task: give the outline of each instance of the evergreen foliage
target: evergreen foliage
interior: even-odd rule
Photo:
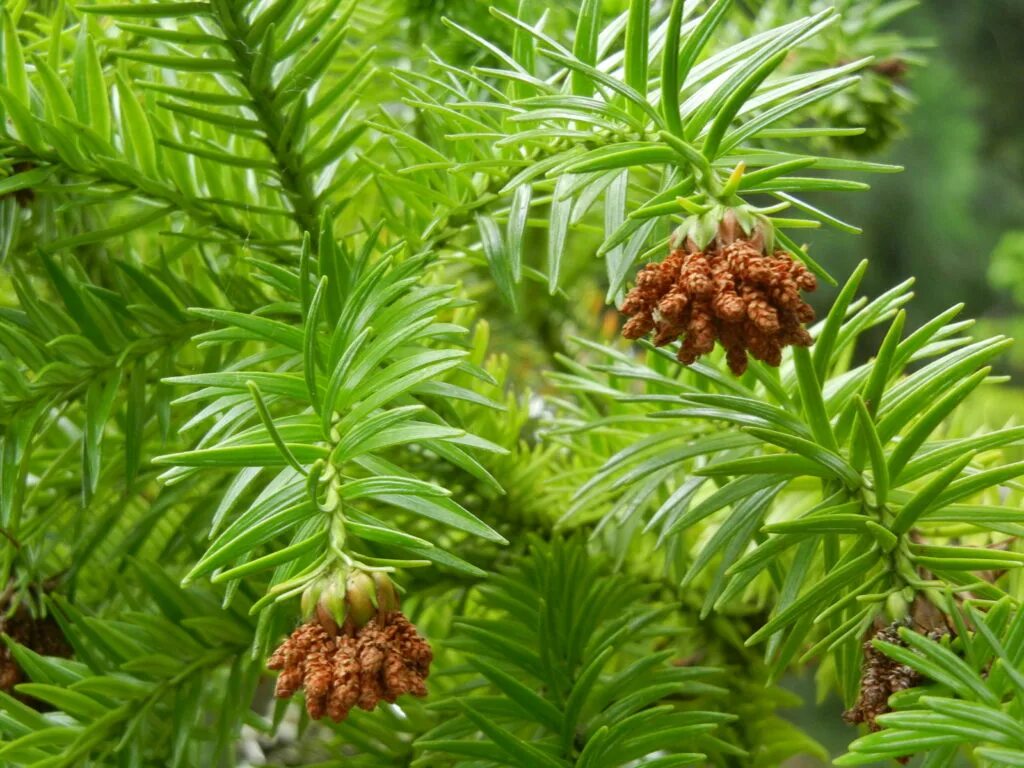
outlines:
[[[991,368],[1010,340],[973,337],[957,305],[915,329],[905,328],[911,281],[870,299],[859,294],[866,262],[840,284],[796,232],[821,227],[860,232],[826,210],[835,193],[867,190],[870,174],[901,170],[865,157],[894,136],[909,101],[901,78],[917,47],[889,26],[914,3],[701,1],[459,4],[393,0],[216,0],[107,3],[7,0],[0,18],[0,556],[7,654],[0,657],[0,764],[16,766],[200,766],[262,764],[586,768],[777,765],[796,755],[829,756],[821,745],[777,713],[796,699],[779,681],[812,666],[822,695],[838,694],[854,712],[886,663],[910,684],[882,689],[881,710],[837,765],[925,754],[925,766],[947,766],[958,752],[987,767],[1024,764],[1021,460],[1022,426],[980,424],[970,398],[1001,383]],[[724,229],[802,266],[838,291],[802,346],[787,347],[778,366],[759,356],[739,376],[721,348],[684,367],[672,345],[622,342],[615,310],[648,260],[725,245]],[[336,723],[272,695],[271,651],[303,621],[326,633],[335,682],[350,663],[386,704]],[[398,609],[395,591],[435,653],[428,698],[389,700],[387,683],[408,661],[381,645],[372,681],[365,640]],[[44,647],[28,629],[55,621],[69,648]],[[296,668],[308,692],[315,684],[312,661]]]

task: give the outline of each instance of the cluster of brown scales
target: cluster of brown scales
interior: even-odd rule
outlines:
[[[878,639],[903,647],[907,646],[898,633],[900,622],[876,630],[863,644],[864,658],[859,696],[855,705],[844,713],[844,719],[853,724],[867,723],[872,733],[881,729],[877,721],[878,716],[890,712],[889,699],[892,694],[921,685],[925,679],[914,669],[890,658],[875,648],[872,641]]]
[[[14,641],[41,655],[62,657],[66,658],[72,656],[72,649],[58,623],[52,616],[34,617],[24,605],[19,605],[12,614],[0,619],[0,631],[7,635]],[[0,648],[0,690],[15,695],[19,700],[26,701],[27,697],[14,693],[14,687],[26,679],[25,673],[16,660],[11,649],[3,644]]]
[[[713,350],[716,340],[725,348],[728,366],[736,376],[746,372],[749,355],[770,365],[779,366],[783,347],[791,345],[810,346],[813,340],[803,325],[814,320],[814,310],[801,298],[801,291],[813,291],[817,286],[816,278],[805,266],[780,249],[767,255],[760,232],[749,238],[737,237],[735,222],[724,222],[717,237],[701,251],[689,237],[662,262],[648,264],[637,274],[635,287],[628,294],[620,311],[630,316],[622,331],[626,338],[637,339],[653,331],[653,344],[661,346],[683,338],[676,357],[687,366]]]
[[[431,648],[402,613],[396,610],[379,613],[360,628],[349,620],[339,629],[329,621],[326,628],[318,618],[301,625],[277,649],[268,661],[268,668],[280,671],[275,693],[278,698],[289,698],[300,688],[305,688],[305,706],[311,718],[318,719],[326,715],[337,722],[345,719],[353,706],[372,711],[380,701],[393,702],[401,695],[407,693],[421,697],[426,695],[425,681],[433,658]]]

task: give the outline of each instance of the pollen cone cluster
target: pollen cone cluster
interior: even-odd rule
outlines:
[[[304,687],[306,708],[311,718],[319,719],[326,715],[337,722],[345,719],[353,706],[372,711],[380,701],[393,702],[405,692],[421,697],[427,694],[425,683],[433,656],[430,647],[400,611],[380,612],[359,629],[349,621],[334,635],[316,619],[298,627],[277,649],[268,661],[268,668],[280,671],[275,693],[278,698],[290,698],[300,687]]]
[[[891,711],[888,701],[892,694],[920,685],[924,682],[922,676],[912,668],[890,658],[875,648],[871,642],[876,638],[896,645],[905,646],[897,631],[902,624],[897,623],[878,630],[864,643],[864,659],[859,697],[854,707],[846,711],[843,716],[846,721],[854,724],[866,723],[873,732],[881,729],[876,720],[878,716]]]
[[[25,605],[20,605],[9,614],[0,619],[0,631],[7,635],[14,641],[43,656],[70,657],[73,652],[58,623],[52,616],[34,617]],[[8,646],[4,645],[0,648],[0,690],[13,695],[21,701],[41,711],[45,711],[51,708],[44,703],[18,693],[13,690],[16,685],[25,681],[27,677]],[[5,596],[0,599],[0,608],[5,608],[9,601],[9,597]]]
[[[746,371],[749,355],[772,366],[780,365],[782,348],[790,345],[809,346],[813,341],[803,325],[814,320],[814,311],[801,297],[801,292],[816,289],[816,277],[781,249],[765,255],[759,238],[730,238],[721,234],[702,251],[690,240],[672,252],[663,262],[647,264],[637,275],[635,284],[620,310],[630,316],[621,333],[628,339],[637,339],[653,331],[653,344],[660,346],[682,339],[676,358],[687,366],[713,350],[716,340],[725,349],[730,370],[738,376]]]

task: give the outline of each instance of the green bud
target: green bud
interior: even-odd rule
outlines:
[[[321,594],[323,590],[322,580],[318,579],[311,583],[303,592],[301,598],[301,611],[303,616],[309,616],[313,614],[320,599]]]
[[[364,627],[377,613],[376,598],[376,585],[370,575],[361,570],[353,570],[347,578],[346,600],[348,607],[348,617],[358,627]]]
[[[379,571],[373,573],[373,579],[376,585],[378,609],[383,612],[391,612],[399,610],[399,599],[394,584],[387,573]]]
[[[323,590],[317,606],[319,619],[324,626],[330,632],[332,624],[335,629],[344,624],[347,611],[343,581],[343,576],[335,575],[329,579],[329,583]]]
[[[908,600],[900,591],[890,594],[886,601],[886,612],[889,619],[893,621],[902,621],[908,616],[910,607]]]

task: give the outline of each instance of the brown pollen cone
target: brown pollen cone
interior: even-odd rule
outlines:
[[[52,616],[34,617],[25,605],[19,605],[10,616],[0,619],[0,630],[20,644],[44,656],[68,657],[72,656],[72,648],[65,637],[58,622]],[[16,685],[26,681],[26,675],[17,662],[10,648],[5,645],[0,645],[0,690],[13,695],[21,701],[41,711],[46,711],[50,709],[49,705],[32,698],[17,693],[13,690]]]
[[[772,366],[780,365],[782,348],[792,345],[811,346],[812,340],[803,324],[814,321],[814,310],[801,298],[801,291],[813,291],[817,285],[816,276],[782,249],[766,255],[759,234],[750,239],[734,238],[735,226],[723,224],[719,237],[702,251],[689,241],[682,247],[674,249],[663,262],[648,264],[638,272],[635,286],[628,294],[620,310],[630,317],[621,331],[626,338],[637,339],[653,332],[653,344],[660,346],[682,339],[676,358],[687,366],[712,350],[716,341],[726,350],[727,364],[733,373],[740,376],[747,368],[748,354]]]
[[[318,719],[326,715],[336,722],[343,721],[354,706],[372,711],[380,701],[393,702],[401,695],[408,693],[421,697],[427,694],[425,683],[433,656],[429,645],[400,611],[381,611],[360,628],[348,621],[334,636],[315,619],[300,626],[277,649],[268,661],[268,668],[280,671],[275,695],[280,698],[289,698],[301,687],[305,688],[306,708],[311,718]]]
[[[873,733],[882,729],[877,722],[878,716],[892,711],[889,702],[890,695],[923,684],[927,680],[911,667],[894,660],[875,648],[871,641],[878,639],[896,645],[907,646],[897,633],[901,624],[897,622],[873,631],[864,644],[864,658],[859,696],[856,704],[843,714],[843,719],[852,724],[866,723]],[[909,757],[900,757],[898,762],[905,763],[909,761]]]

